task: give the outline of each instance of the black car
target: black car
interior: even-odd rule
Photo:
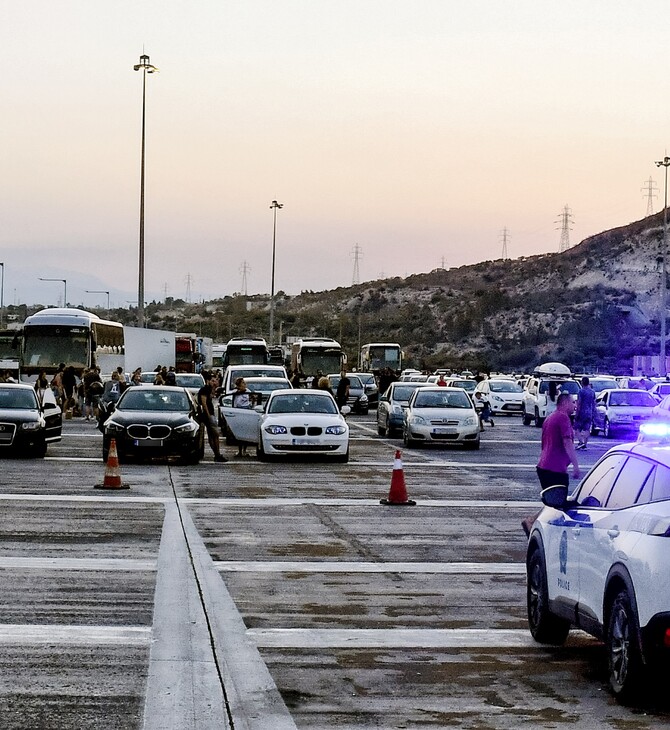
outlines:
[[[352,413],[367,415],[369,411],[369,402],[364,385],[357,373],[347,373],[346,376],[350,382],[347,404],[351,409]],[[339,374],[330,374],[328,377],[333,392],[337,393],[337,387],[341,379]]]
[[[196,403],[186,389],[173,386],[129,387],[122,395],[103,424],[103,459],[107,461],[111,440],[115,438],[117,453],[121,461],[133,457],[139,459],[177,457],[181,463],[197,464],[204,455],[204,426],[199,422]]]
[[[357,376],[361,381],[363,383],[368,400],[368,404],[369,408],[378,408],[379,392],[377,382],[373,373],[364,373],[358,372]]]
[[[62,411],[56,403],[51,390],[47,389],[41,399],[32,386],[23,384],[1,383],[0,388],[0,454],[9,453],[41,457],[46,455],[48,444],[61,440],[62,430]]]

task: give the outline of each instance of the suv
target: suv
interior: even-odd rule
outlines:
[[[556,408],[557,397],[560,392],[568,392],[576,398],[580,387],[577,381],[573,377],[569,368],[561,363],[546,363],[536,369],[526,384],[522,400],[523,425],[530,425],[533,421],[536,427],[540,427],[547,416],[551,414]]]
[[[542,491],[541,498],[545,506],[532,526],[527,549],[527,609],[530,632],[537,642],[559,645],[565,641],[571,626],[581,629],[604,641],[608,658],[610,686],[615,696],[623,701],[634,700],[644,688],[651,667],[670,658],[670,453],[667,443],[642,441],[612,447],[594,466],[570,497],[566,486],[553,486]],[[642,425],[643,440],[647,425]],[[653,433],[660,432],[658,422]]]

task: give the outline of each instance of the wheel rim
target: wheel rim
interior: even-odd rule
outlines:
[[[614,682],[620,687],[625,684],[628,672],[629,662],[630,634],[630,626],[628,616],[625,610],[621,605],[616,605],[612,618],[609,646],[611,671]]]
[[[542,574],[538,560],[534,560],[531,566],[528,588],[528,603],[529,615],[533,627],[537,627],[540,621],[540,617],[543,607],[543,591]]]

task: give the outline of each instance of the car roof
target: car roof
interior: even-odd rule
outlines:
[[[21,383],[9,383],[0,383],[0,387],[3,388],[15,389],[19,388],[20,389],[24,389],[33,390],[33,386],[29,384]]]

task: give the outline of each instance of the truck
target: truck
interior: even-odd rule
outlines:
[[[124,343],[123,357],[119,359],[118,356],[101,354],[97,355],[97,363],[103,372],[109,372],[119,365],[123,366],[125,372],[131,372],[140,367],[143,371],[154,370],[158,365],[168,367],[175,366],[175,332],[134,327],[123,325]],[[112,364],[117,360],[116,365]]]
[[[292,343],[291,366],[294,371],[301,371],[307,378],[314,377],[319,374],[338,373],[346,368],[347,358],[339,343],[331,338],[304,338]]]
[[[211,369],[213,361],[213,350],[211,338],[199,336],[194,333],[175,333],[175,371],[185,373],[199,373],[204,369]]]

